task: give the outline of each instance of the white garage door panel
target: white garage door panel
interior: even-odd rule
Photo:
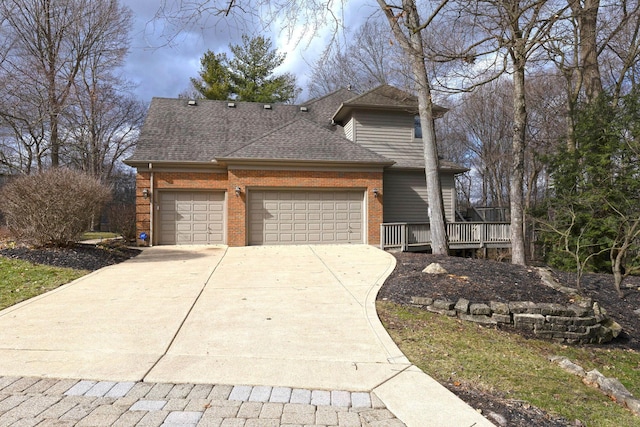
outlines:
[[[158,244],[224,244],[224,228],[225,196],[224,192],[195,192],[159,191],[159,235]]]
[[[266,244],[342,243],[363,243],[363,192],[338,190],[328,191],[278,191],[274,190],[262,191],[251,190],[249,194],[249,244],[255,245]]]

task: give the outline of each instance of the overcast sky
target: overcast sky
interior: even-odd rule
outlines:
[[[269,32],[249,34],[256,31],[257,26],[241,27],[233,21],[220,22],[216,25],[210,24],[183,31],[170,43],[161,34],[164,23],[153,19],[158,7],[158,0],[121,0],[121,2],[131,8],[134,14],[134,27],[131,32],[132,41],[130,52],[124,67],[125,77],[138,86],[133,93],[142,100],[148,102],[153,97],[177,97],[179,93],[190,87],[189,77],[197,77],[200,65],[199,61],[204,52],[209,49],[217,53],[228,50],[229,43],[239,44],[244,32],[251,36],[261,34],[271,37],[278,50],[287,54],[286,62],[276,71],[293,73],[297,78],[298,86],[306,90],[311,66],[323,51],[330,39],[330,30],[313,38],[309,37],[297,43],[291,40],[286,33],[274,27]],[[352,29],[376,10],[375,3],[364,0],[353,0],[347,4],[344,14],[345,28]],[[303,93],[301,101],[307,96]]]

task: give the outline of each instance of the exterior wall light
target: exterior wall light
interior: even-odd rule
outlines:
[[[237,197],[240,196],[241,192],[242,192],[240,187],[238,186],[236,186],[235,189],[235,194]]]
[[[378,188],[374,188],[373,191],[374,198],[378,198],[379,194],[379,190]]]
[[[144,190],[143,188],[142,195],[144,199],[148,199],[150,195],[150,190],[147,188],[145,188]]]

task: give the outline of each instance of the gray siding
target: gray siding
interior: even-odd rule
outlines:
[[[395,161],[400,165],[406,162],[411,162],[422,159],[422,140],[414,138],[414,118],[412,114],[369,111],[359,111],[354,114],[355,124],[355,142],[375,152]]]
[[[346,138],[352,141],[354,141],[354,119],[351,119],[345,124],[344,129],[344,133]]]
[[[402,171],[386,170],[383,176],[383,219],[384,223],[401,222],[429,222],[425,176],[423,171]],[[441,181],[446,220],[453,223],[455,217],[455,197],[454,178],[453,174],[441,174]]]
[[[456,198],[455,181],[454,174],[450,173],[445,173],[441,172],[440,176],[443,198],[443,202],[445,210],[445,214],[447,222],[455,222]]]

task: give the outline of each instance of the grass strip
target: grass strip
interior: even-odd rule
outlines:
[[[571,421],[578,419],[590,426],[617,427],[638,426],[638,418],[597,390],[582,383],[580,378],[566,372],[547,359],[553,355],[565,356],[588,370],[597,369],[606,376],[618,378],[633,395],[640,398],[640,353],[624,349],[590,346],[570,346],[538,339],[528,339],[516,334],[428,312],[417,308],[401,306],[390,302],[377,302],[378,314],[393,339],[410,361],[439,382],[457,384],[474,388],[509,399],[523,400],[550,413],[559,415]]]
[[[72,281],[89,273],[89,271],[55,267],[34,264],[20,260],[16,260],[0,257],[0,310],[49,291]]]
[[[112,239],[118,237],[118,234],[110,232],[84,232],[80,238],[80,241],[92,240],[97,239]]]

